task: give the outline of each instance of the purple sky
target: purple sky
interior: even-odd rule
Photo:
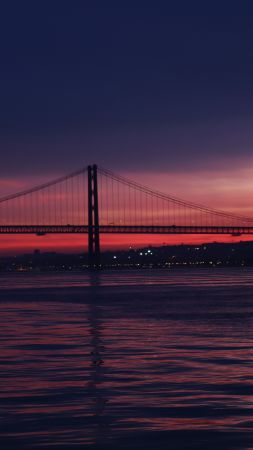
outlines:
[[[252,153],[253,47],[253,9],[246,10],[219,5],[217,9],[202,5],[202,8],[175,6],[161,2],[145,2],[144,8],[139,1],[132,6],[117,6],[119,2],[100,3],[95,1],[90,8],[83,1],[69,2],[14,2],[1,6],[0,40],[1,62],[1,103],[0,114],[1,176],[47,175],[64,172],[92,162],[120,171],[136,172],[155,171],[190,171],[237,167],[239,156],[241,166],[247,166]]]

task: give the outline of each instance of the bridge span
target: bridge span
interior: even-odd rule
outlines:
[[[89,265],[94,268],[100,266],[100,234],[203,234],[222,235],[226,234],[236,236],[253,234],[253,217],[247,217],[201,205],[188,201],[154,190],[95,165],[90,165],[69,174],[29,189],[0,198],[0,234],[35,234],[40,236],[53,233],[58,234],[88,234]]]

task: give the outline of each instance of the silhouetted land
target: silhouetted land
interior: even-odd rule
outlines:
[[[108,268],[124,268],[129,267],[136,268],[155,267],[164,268],[183,267],[188,266],[192,267],[229,266],[253,266],[253,242],[228,243],[211,243],[199,245],[179,245],[155,247],[151,246],[137,249],[131,247],[127,250],[111,251],[102,252],[101,261],[103,267]],[[88,267],[88,256],[86,253],[80,254],[69,254],[49,252],[42,253],[38,248],[33,253],[15,256],[0,257],[0,271],[56,271],[86,270]]]

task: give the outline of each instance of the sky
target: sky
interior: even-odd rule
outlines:
[[[252,196],[253,190],[253,83],[253,7],[231,2],[204,2],[198,4],[187,2],[143,2],[28,1],[11,1],[1,5],[0,24],[0,145],[1,153],[0,176],[0,195],[5,195],[55,177],[91,163],[95,163],[169,194],[213,207],[253,216]],[[0,238],[0,249],[27,248],[79,248],[78,238],[46,237],[42,239],[9,236]],[[126,238],[114,237],[106,243],[126,243]],[[157,241],[149,236],[146,242]]]

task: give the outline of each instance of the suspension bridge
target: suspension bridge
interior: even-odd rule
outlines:
[[[83,233],[88,235],[88,244],[89,264],[92,269],[100,266],[100,233],[137,234],[229,234],[238,236],[242,234],[253,234],[253,218],[241,216],[185,201],[149,188],[95,165],[91,165],[51,181],[11,195],[0,198],[0,234],[32,234],[43,235],[51,233]]]

